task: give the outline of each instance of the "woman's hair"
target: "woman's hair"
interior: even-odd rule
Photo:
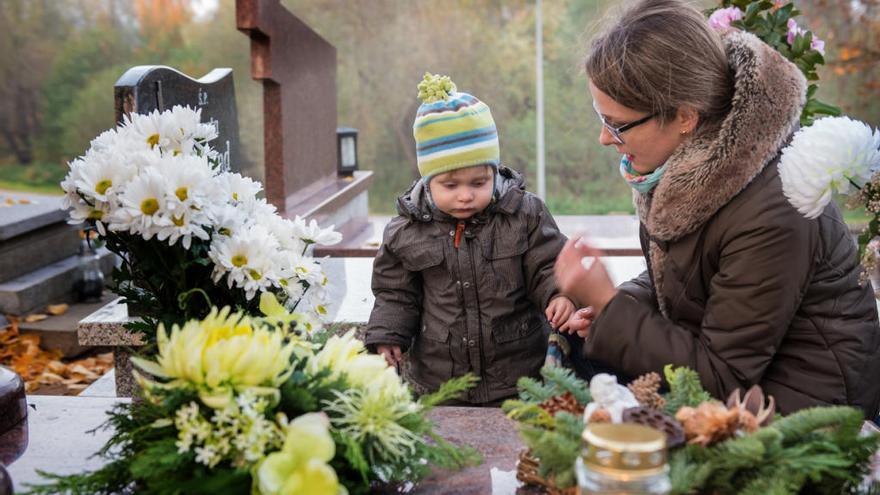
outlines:
[[[592,40],[585,62],[586,73],[596,87],[624,106],[644,112],[658,112],[662,123],[674,118],[678,108],[687,105],[698,110],[700,128],[713,127],[722,121],[729,110],[733,93],[733,79],[721,37],[709,25],[705,17],[695,8],[681,0],[640,0],[629,7],[606,29]]]

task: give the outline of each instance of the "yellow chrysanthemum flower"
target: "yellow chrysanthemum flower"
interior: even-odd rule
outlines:
[[[239,313],[231,314],[229,307],[218,311],[215,307],[204,320],[187,322],[182,328],[175,324],[169,337],[164,327],[160,325],[157,335],[158,355],[155,362],[133,357],[133,362],[143,370],[157,377],[170,379],[170,382],[159,386],[172,387],[192,386],[199,391],[200,399],[208,406],[214,408],[224,408],[236,391],[250,390],[260,394],[278,394],[277,387],[286,380],[292,370],[290,360],[296,344],[292,342],[285,342],[285,336],[258,325],[256,321]],[[145,382],[149,386],[157,386],[155,382]]]

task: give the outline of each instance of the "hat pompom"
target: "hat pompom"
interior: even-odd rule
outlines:
[[[426,71],[422,81],[418,85],[418,97],[426,104],[447,100],[451,94],[456,93],[456,86],[449,76],[433,75]]]

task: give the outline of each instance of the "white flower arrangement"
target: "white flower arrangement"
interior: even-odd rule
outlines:
[[[70,223],[89,222],[108,242],[108,248],[125,258],[130,254],[132,265],[148,263],[163,271],[153,257],[178,244],[209,271],[211,283],[242,291],[244,303],[254,305],[255,296],[268,291],[276,294],[291,307],[297,305],[310,288],[323,288],[328,281],[319,264],[307,254],[312,244],[333,245],[341,240],[341,235],[331,228],[321,229],[314,220],[308,223],[299,217],[291,220],[280,217],[272,205],[257,196],[262,188],[259,183],[239,174],[218,169],[217,154],[208,144],[217,134],[214,124],[201,123],[201,111],[176,105],[169,111],[130,115],[119,128],[106,131],[93,140],[85,154],[71,162],[69,172],[61,185],[65,192],[64,208],[70,209]],[[160,295],[155,287],[141,287],[144,291],[153,292],[155,306],[164,304],[170,312],[178,297],[189,297],[188,291],[198,289],[215,305],[238,304],[239,300],[210,300],[218,294],[207,289],[204,284],[200,286],[179,286],[177,293]],[[319,307],[326,313],[326,303],[319,297],[327,292],[316,289],[297,310],[302,313],[312,310],[315,320],[321,315]],[[142,256],[143,245],[133,245],[141,240],[153,244],[160,250]],[[143,282],[132,272],[127,280],[136,285]],[[205,277],[178,274],[178,278],[201,280]],[[182,317],[202,316],[193,312]]]
[[[880,131],[871,129],[867,124],[845,117],[828,117],[817,120],[810,126],[802,129],[795,134],[790,145],[783,150],[779,165],[779,171],[783,186],[783,191],[791,204],[807,218],[817,218],[831,200],[834,192],[849,194],[852,186],[860,190],[880,168]]]

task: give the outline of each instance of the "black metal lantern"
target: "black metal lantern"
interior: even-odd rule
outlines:
[[[353,175],[354,171],[358,170],[357,149],[357,138],[358,130],[354,128],[341,127],[337,129],[338,153],[338,172],[339,176],[349,177]]]

